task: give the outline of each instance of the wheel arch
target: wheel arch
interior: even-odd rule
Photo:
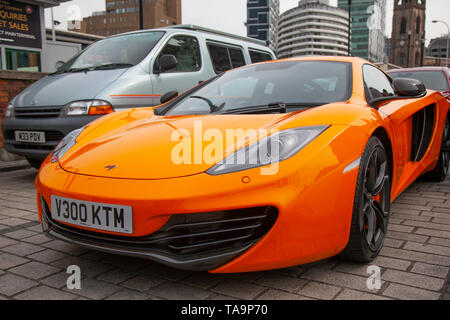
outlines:
[[[387,130],[383,127],[381,126],[376,128],[371,136],[374,136],[378,138],[382,143],[385,149],[389,159],[389,168],[391,175],[391,182],[392,182],[394,175],[394,164],[393,149],[391,139],[390,140]]]

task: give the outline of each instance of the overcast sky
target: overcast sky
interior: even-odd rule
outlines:
[[[246,30],[244,24],[246,17],[246,0],[182,0],[182,22],[188,24],[195,24],[241,35],[246,35]],[[67,27],[66,21],[88,16],[94,11],[100,11],[105,10],[105,0],[72,0],[54,9],[54,19],[63,23],[57,28],[64,29]],[[427,0],[426,25],[426,37],[428,41],[433,38],[440,36],[447,33],[445,25],[441,24],[432,24],[432,20],[443,20],[450,24],[450,0]],[[390,37],[392,26],[392,16],[393,0],[387,0],[386,27],[386,34]],[[280,9],[281,13],[298,5],[298,0],[280,0]],[[50,9],[46,9],[46,26],[51,27]],[[337,0],[330,0],[332,5],[336,5]]]

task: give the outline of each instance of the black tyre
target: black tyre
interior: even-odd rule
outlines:
[[[380,140],[376,137],[372,137],[368,142],[361,159],[358,175],[353,209],[349,241],[345,249],[341,252],[340,257],[349,260],[361,262],[369,262],[377,256],[383,245],[387,230],[389,220],[390,202],[390,172],[389,161],[384,147]]]
[[[30,158],[27,157],[26,159],[30,165],[32,167],[36,169],[39,169],[43,161],[38,159]]]
[[[446,180],[448,173],[449,169],[450,153],[450,125],[449,120],[447,117],[445,124],[443,133],[442,144],[438,162],[435,168],[431,171],[425,174],[424,178],[431,181],[441,182]]]

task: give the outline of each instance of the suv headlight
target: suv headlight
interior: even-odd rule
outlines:
[[[283,130],[262,139],[246,147],[240,149],[206,171],[209,175],[219,175],[268,165],[285,160],[293,156],[328,128],[328,126],[314,126],[310,127],[306,127]]]
[[[14,108],[13,105],[9,104],[6,109],[5,112],[5,118],[9,118],[13,116],[14,112]]]
[[[114,109],[111,104],[105,101],[101,100],[88,100],[84,101],[77,101],[70,103],[67,107],[67,116],[92,115],[99,115],[108,114],[114,112]]]
[[[84,127],[82,127],[71,132],[64,137],[55,148],[52,154],[51,158],[51,162],[58,162],[64,155],[68,151],[76,144],[76,140],[81,133],[84,129]]]

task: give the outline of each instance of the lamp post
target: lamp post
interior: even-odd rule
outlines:
[[[407,57],[407,68],[411,67],[410,66],[410,57],[411,41],[411,32],[409,29],[408,34],[408,40]]]
[[[449,64],[449,45],[450,33],[450,29],[449,25],[445,21],[439,20],[433,20],[432,23],[442,23],[446,25],[448,30],[447,37],[447,50],[446,65],[448,68]]]
[[[139,29],[142,30],[144,29],[144,23],[143,19],[144,21],[143,12],[143,0],[139,0]]]
[[[352,0],[347,0],[348,2],[348,12],[349,16],[348,21],[348,56],[351,56],[351,10]]]

